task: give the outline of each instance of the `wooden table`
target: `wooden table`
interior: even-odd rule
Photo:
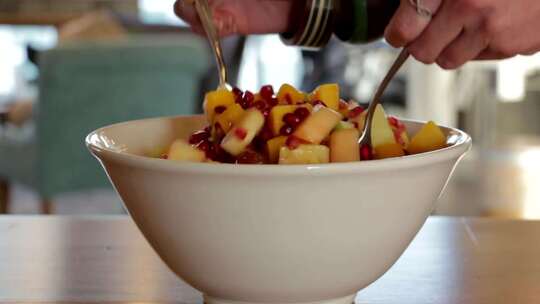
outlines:
[[[200,294],[175,277],[162,263],[146,242],[128,217],[35,217],[5,216],[0,218],[0,302],[75,302],[79,303],[134,302],[156,302],[201,303]],[[505,303],[540,303],[540,221],[511,221],[483,219],[431,217],[409,248],[393,268],[379,280],[358,294],[357,303],[383,304],[464,303],[486,304]]]

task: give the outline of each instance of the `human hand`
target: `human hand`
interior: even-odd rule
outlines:
[[[284,32],[288,29],[289,17],[293,0],[208,0],[212,12],[216,28],[220,36],[226,36],[236,34],[240,34],[245,35],[249,34],[278,33]],[[194,31],[198,33],[204,33],[202,26],[199,20],[191,0],[177,0],[175,4],[175,12],[178,16],[191,25]]]
[[[540,0],[425,0],[421,2],[424,7],[435,13],[432,19],[420,16],[410,0],[401,0],[400,6],[385,31],[385,38],[394,47],[407,47],[411,54],[418,60],[427,64],[436,63],[446,69],[454,69],[471,60],[494,59],[500,59],[512,57],[519,54],[530,55],[540,50]]]

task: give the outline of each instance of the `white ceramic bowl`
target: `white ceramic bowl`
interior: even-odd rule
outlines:
[[[459,160],[471,146],[470,136],[458,130],[445,128],[453,143],[450,147],[429,153],[384,160],[338,164],[281,166],[273,165],[243,165],[180,163],[143,156],[171,143],[174,138],[187,136],[205,123],[201,116],[141,120],[118,124],[100,129],[90,134],[86,141],[90,150],[100,161],[140,230],[166,264],[180,277],[204,294],[206,303],[351,303],[355,294],[385,273],[402,254],[428,217]],[[418,122],[404,121],[412,133],[421,126]]]

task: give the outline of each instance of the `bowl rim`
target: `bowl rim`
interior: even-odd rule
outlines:
[[[85,139],[85,144],[91,154],[102,163],[113,163],[159,171],[193,173],[218,174],[228,174],[254,176],[299,175],[308,175],[312,176],[334,174],[349,174],[363,172],[383,171],[426,166],[461,158],[471,149],[472,139],[467,133],[456,128],[438,125],[457,137],[456,141],[450,146],[433,151],[417,154],[378,160],[352,162],[302,165],[281,165],[271,164],[247,165],[216,163],[177,162],[163,159],[132,154],[100,146],[93,141],[92,137],[111,128],[154,120],[171,120],[192,118],[204,115],[175,115],[126,121],[105,126],[90,132]],[[424,124],[428,121],[399,118],[399,120],[406,123]]]

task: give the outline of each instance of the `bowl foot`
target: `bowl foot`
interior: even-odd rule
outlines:
[[[355,295],[350,295],[345,297],[326,300],[319,301],[305,302],[282,302],[284,303],[276,302],[248,302],[229,300],[211,297],[211,296],[204,295],[204,303],[207,304],[350,304],[354,303],[355,296]]]

